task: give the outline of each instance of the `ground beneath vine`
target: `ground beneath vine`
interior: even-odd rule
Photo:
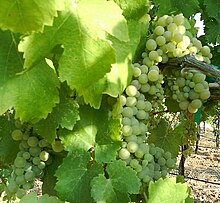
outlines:
[[[204,131],[202,131],[202,135],[200,139],[199,148],[197,154],[193,153],[191,156],[186,159],[185,166],[185,171],[186,181],[192,190],[192,195],[195,200],[195,203],[220,203],[220,148],[216,148],[215,138],[211,129],[208,128]],[[193,180],[197,178],[199,180]]]

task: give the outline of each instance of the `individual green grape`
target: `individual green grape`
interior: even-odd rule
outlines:
[[[24,175],[25,180],[28,181],[33,181],[35,178],[35,173],[32,171],[27,171]]]
[[[139,161],[136,159],[132,159],[130,162],[130,166],[133,168],[135,168],[139,165]]]
[[[130,107],[134,107],[136,105],[137,101],[136,97],[127,97],[126,100],[126,106]]]
[[[198,93],[203,92],[204,88],[204,87],[201,83],[197,83],[196,85],[195,83],[194,91]]]
[[[145,65],[141,65],[140,68],[142,74],[146,74],[148,71],[148,67]]]
[[[34,172],[35,176],[35,177],[39,177],[39,176],[42,172],[42,168],[41,170],[38,166],[34,165],[36,166],[32,166],[32,171]]]
[[[136,117],[140,120],[146,119],[146,115],[147,113],[143,110],[138,110],[137,115],[136,113]]]
[[[132,128],[132,134],[135,135],[140,135],[141,134],[141,130],[139,126],[139,124],[137,125],[133,125]]]
[[[123,127],[125,125],[129,125],[127,126],[131,125],[131,119],[127,117],[123,117],[122,120]]]
[[[198,109],[199,108],[203,105],[202,104],[201,100],[197,99],[196,99],[192,101],[191,104],[192,108]]]
[[[152,106],[151,102],[147,101],[145,101],[145,109],[143,109],[147,112],[150,112],[152,110]]]
[[[153,156],[150,154],[148,153],[144,155],[144,159],[145,159],[149,162],[151,162],[153,160]]]
[[[22,140],[23,135],[22,131],[17,129],[17,130],[12,131],[12,134],[11,135],[13,140],[17,141]]]
[[[172,33],[169,31],[165,31],[163,35],[167,43],[168,42],[170,41],[172,37]]]
[[[133,97],[137,94],[137,88],[135,86],[131,85],[129,85],[126,89],[125,91],[128,96]]]
[[[22,185],[22,188],[27,191],[28,190],[32,188],[32,186],[31,182],[26,182],[26,183]]]
[[[23,175],[24,171],[24,169],[22,168],[15,168],[15,170],[14,171],[17,176],[19,176]]]
[[[155,155],[157,151],[156,152],[156,148],[151,146],[149,152],[151,155]]]
[[[158,164],[162,166],[164,166],[166,164],[166,160],[162,157],[161,156],[158,160]]]
[[[154,82],[158,80],[159,78],[159,72],[156,70],[150,70],[148,73],[147,78],[148,76],[148,80]]]
[[[131,153],[135,153],[138,149],[138,144],[136,142],[132,141],[130,142],[128,142],[127,147],[128,151]]]
[[[195,73],[192,78],[192,81],[195,83],[201,83],[205,80],[206,76],[205,74],[201,73],[197,72],[199,73]]]
[[[22,197],[26,195],[26,190],[22,189],[19,188],[16,193],[17,198],[21,199]]]
[[[155,85],[151,85],[150,90],[147,92],[151,95],[155,95],[158,91],[157,87]]]
[[[167,158],[166,165],[168,168],[174,168],[175,166],[175,160],[174,160],[170,158],[168,160]]]
[[[133,115],[133,111],[131,107],[125,107],[124,109],[123,107],[122,114],[125,118],[126,117],[131,118]]]
[[[146,43],[146,48],[150,51],[152,51],[156,49],[157,45],[156,41],[152,39],[148,39]]]
[[[143,100],[138,100],[136,104],[137,109],[141,110],[145,109],[146,105],[146,102]]]
[[[41,148],[36,146],[37,147],[31,147],[29,148],[29,152],[31,155],[32,156],[39,156],[40,152],[41,152]]]
[[[170,159],[172,155],[171,154],[171,153],[167,151],[167,153],[166,151],[163,155],[165,159]]]
[[[16,157],[14,161],[14,163],[15,167],[19,168],[23,168],[26,164],[26,160],[22,157]]]
[[[62,152],[64,149],[64,147],[60,140],[56,140],[52,145],[52,148],[54,152]]]
[[[19,175],[21,176],[17,176],[15,179],[15,181],[17,185],[21,185],[25,184],[26,181],[24,175]]]
[[[41,141],[40,139],[38,143],[39,147],[44,148],[45,147],[49,147],[50,143],[45,140],[46,139],[41,139]]]
[[[206,57],[208,57],[210,53],[210,48],[207,46],[203,46],[200,51],[201,51],[202,55]]]
[[[41,151],[40,156],[39,156],[42,161],[47,161],[48,160],[50,155],[49,154],[49,153],[45,151]]]
[[[141,69],[138,67],[134,67],[133,70],[133,75],[134,77],[138,77],[141,73]]]
[[[34,136],[32,136],[28,138],[27,142],[30,147],[36,147],[38,144],[38,138]]]
[[[161,175],[164,179],[168,174],[167,170],[163,170],[161,171]]]
[[[163,36],[159,36],[156,38],[156,42],[158,46],[162,46],[166,44],[166,38]]]
[[[24,152],[22,156],[23,156],[23,158],[27,160],[30,159],[31,156],[29,152]]]
[[[128,137],[126,136],[131,136],[132,134],[132,127],[129,125],[124,125],[122,128],[123,137],[124,136]]]
[[[210,90],[205,90],[201,92],[200,92],[199,96],[201,100],[207,100],[210,96],[211,95],[209,91]]]
[[[191,113],[196,113],[198,109],[193,107],[191,103],[188,105],[188,111]]]
[[[179,103],[179,105],[180,109],[183,110],[187,110],[188,109],[189,101],[186,100]]]
[[[143,150],[138,148],[135,152],[135,156],[140,159],[144,156],[144,152],[142,151]]]
[[[140,89],[141,92],[144,93],[148,92],[150,90],[150,86],[147,82],[146,84],[142,84],[141,88]]]
[[[138,173],[142,171],[142,167],[139,163],[135,169],[136,172]]]
[[[159,171],[154,171],[154,179],[159,180],[157,179],[161,178],[161,172]]]
[[[189,97],[191,100],[198,99],[200,96],[200,94],[199,94],[192,89],[191,89],[189,93]]]
[[[32,160],[32,161],[34,165],[38,165],[41,161],[40,157],[34,157]]]
[[[146,175],[143,179],[144,184],[145,183],[149,183],[152,179],[150,176]]]
[[[149,54],[149,59],[154,61],[158,59],[159,56],[157,51],[150,51]]]
[[[172,42],[168,42],[170,43],[166,44],[166,48],[168,52],[173,52],[176,48],[175,44]]]
[[[185,78],[181,77],[178,77],[176,81],[176,83],[178,86],[179,87],[184,87],[185,86],[185,82],[186,82]]]
[[[156,26],[154,30],[154,34],[159,35],[163,35],[163,34],[165,30],[163,26]]]
[[[120,148],[119,154],[119,158],[122,158],[120,159],[125,160],[129,158],[130,157],[130,153],[127,149],[123,148],[121,150]]]
[[[44,169],[46,165],[45,162],[42,161],[37,165],[39,169]]]
[[[177,48],[182,49],[180,50],[185,51],[187,48],[187,43],[186,43],[183,41],[182,41],[177,44]]]
[[[180,25],[184,23],[184,18],[183,14],[179,14],[173,17],[173,21],[176,25]]]

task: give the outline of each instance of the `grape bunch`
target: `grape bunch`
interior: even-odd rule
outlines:
[[[28,129],[24,132],[20,129],[15,129],[11,135],[13,139],[20,142],[19,147],[20,151],[18,152],[13,165],[13,171],[8,183],[6,192],[9,197],[15,196],[18,198],[22,198],[26,194],[27,190],[33,188],[35,179],[38,178],[42,178],[44,174],[44,168],[52,162],[52,158],[49,152],[51,149],[57,152],[59,152],[63,150],[62,144],[58,140],[52,145],[32,132]]]
[[[174,16],[163,15],[165,16],[160,17],[156,23],[154,31],[146,43],[146,51],[142,54],[143,58],[143,64],[150,65],[160,63],[167,63],[169,58],[177,57],[181,57],[185,55],[190,54],[194,55],[197,60],[209,63],[212,56],[209,46],[202,46],[202,43],[191,33],[184,27],[184,22],[188,20],[181,14]],[[168,83],[173,93],[172,96],[173,99],[179,102],[179,106],[181,110],[187,110],[191,113],[195,113],[202,105],[202,101],[206,100],[210,97],[209,86],[205,80],[206,76],[200,72],[194,72],[190,71],[190,67],[187,67],[187,72],[184,68],[181,74],[176,75],[176,74],[173,75],[175,80]],[[178,72],[178,70],[174,70],[173,72]]]
[[[123,144],[123,146],[120,150],[119,152],[119,156],[121,159],[126,161],[128,165],[129,165],[136,171],[138,176],[143,182],[147,184],[151,181],[157,180],[162,177],[164,179],[172,168],[173,170],[176,166],[176,159],[172,157],[170,152],[165,152],[162,148],[158,147],[156,147],[153,143],[149,144],[145,143],[140,143],[137,141],[133,140]]]
[[[203,107],[202,106],[202,102],[208,99],[210,96],[209,86],[207,82],[205,81],[206,75],[200,72],[192,72],[188,71],[190,72],[185,72],[183,73],[179,72],[179,75],[175,78],[174,79],[169,81],[168,84],[172,93],[172,98],[177,101],[178,101],[180,109],[183,110],[188,110],[188,112],[193,113],[197,112],[199,108]]]

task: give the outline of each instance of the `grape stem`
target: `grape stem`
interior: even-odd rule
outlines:
[[[173,66],[180,65],[182,67],[188,67],[197,69],[204,73],[204,74],[212,77],[217,78],[218,83],[220,83],[220,71],[218,69],[214,68],[214,66],[210,64],[207,64],[203,62],[197,60],[194,55],[189,54],[182,57],[173,58],[169,59],[168,63],[166,64]]]

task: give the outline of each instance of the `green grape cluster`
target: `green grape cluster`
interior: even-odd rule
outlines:
[[[137,141],[133,140],[123,144],[123,146],[119,152],[119,157],[127,162],[127,164],[131,166],[137,173],[138,177],[145,183],[147,184],[151,181],[157,180],[162,177],[163,178],[165,178],[168,174],[170,170],[175,168],[176,166],[176,159],[172,158],[171,154],[170,152],[166,152],[161,148],[155,146],[154,144],[140,143]]]
[[[207,46],[202,46],[202,44],[190,31],[186,29],[185,25],[185,21],[187,21],[182,14],[177,14],[179,15],[173,16],[164,15],[157,20],[155,28],[153,33],[147,41],[146,44],[146,53],[142,54],[143,58],[143,64],[150,65],[148,64],[166,63],[168,62],[168,58],[179,57],[189,54],[195,55],[196,59],[210,64],[210,59],[212,58],[212,54],[210,52],[210,48]]]
[[[34,182],[36,178],[41,178],[43,175],[45,166],[51,163],[51,157],[48,151],[52,146],[44,139],[40,138],[36,135],[31,134],[29,130],[23,131],[19,129],[15,129],[11,135],[13,139],[20,142],[19,147],[20,151],[18,152],[13,165],[13,171],[8,183],[6,191],[8,196],[13,197],[11,196],[15,196],[18,198],[22,198],[26,193],[30,189],[34,186]]]
[[[193,113],[197,112],[200,107],[202,107],[202,102],[208,99],[210,96],[209,86],[207,82],[205,81],[206,75],[200,72],[192,72],[188,71],[190,72],[185,72],[183,73],[179,72],[179,76],[178,74],[175,79],[168,82],[168,86],[169,86],[172,93],[172,98],[177,101],[179,102],[179,106],[181,110],[188,110],[188,112]]]

